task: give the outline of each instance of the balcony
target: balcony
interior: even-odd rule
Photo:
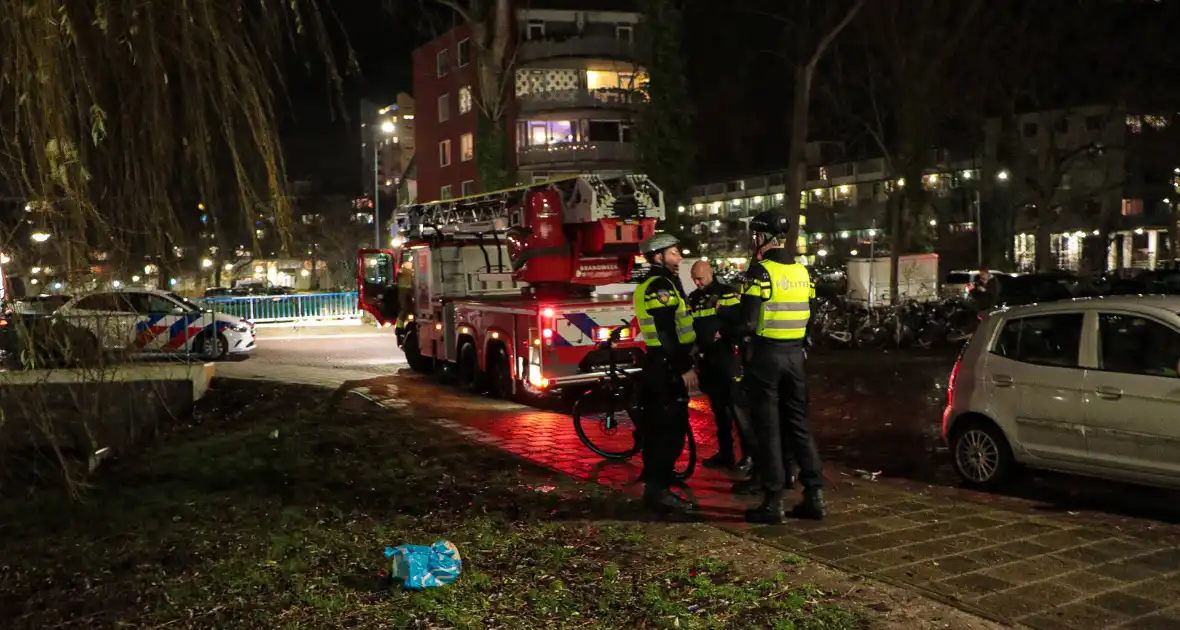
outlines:
[[[522,112],[529,113],[550,110],[588,108],[631,109],[639,107],[647,101],[644,93],[634,90],[615,88],[607,88],[588,90],[575,88],[566,90],[556,90],[523,94],[517,98]]]
[[[567,57],[603,57],[615,59],[636,59],[636,47],[634,42],[619,39],[613,36],[598,36],[572,37],[565,39],[526,40],[520,43],[517,52],[518,62],[525,63],[545,59]]]
[[[548,166],[566,164],[628,162],[635,160],[635,148],[633,144],[620,142],[584,142],[580,143],[565,143],[542,146],[523,147],[518,150],[518,166],[523,167]]]

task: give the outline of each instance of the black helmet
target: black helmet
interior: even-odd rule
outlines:
[[[790,229],[790,222],[784,215],[776,211],[770,210],[758,214],[750,221],[749,228],[752,233],[760,233],[767,234],[773,237],[787,234]]]

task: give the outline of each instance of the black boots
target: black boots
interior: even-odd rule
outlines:
[[[783,504],[783,493],[768,493],[759,506],[746,512],[746,521],[752,523],[777,525],[784,523],[787,515],[784,511]],[[805,490],[803,500],[791,510],[790,516],[797,519],[822,520],[826,515],[826,507],[821,490]]]
[[[792,509],[791,516],[795,518],[813,520],[822,520],[826,515],[826,506],[821,490],[805,490],[803,500]]]
[[[644,489],[643,504],[647,509],[660,514],[668,514],[678,512],[694,512],[700,508],[697,504],[674,493],[667,489]]]
[[[702,465],[707,468],[722,469],[732,469],[735,465],[735,461],[732,454],[726,454],[723,450],[715,455],[702,461]]]
[[[768,493],[761,504],[757,507],[746,511],[745,517],[747,522],[752,523],[776,525],[781,524],[785,521],[785,517],[783,505],[783,493],[779,492]]]

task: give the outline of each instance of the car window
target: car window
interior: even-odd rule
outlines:
[[[1180,378],[1180,332],[1154,320],[1132,315],[1102,313],[1099,317],[1099,364],[1101,369],[1122,373]]]
[[[80,298],[74,306],[75,309],[88,310],[99,310],[103,311],[110,310],[111,301],[107,299],[107,294],[96,294]]]
[[[165,313],[172,313],[179,305],[171,300],[159,295],[151,294],[147,294],[149,312],[154,314]]]
[[[1009,319],[1004,325],[991,352],[1009,359],[1033,364],[1060,367],[1078,367],[1083,313],[1068,313]]]
[[[948,273],[945,283],[948,284],[968,284],[971,282],[971,278],[970,274],[964,273]]]

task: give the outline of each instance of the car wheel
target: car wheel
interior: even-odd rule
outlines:
[[[513,392],[513,382],[510,363],[507,353],[504,348],[497,346],[489,359],[488,376],[488,387],[490,395],[494,398],[504,400],[512,399]]]
[[[207,334],[198,339],[196,346],[198,355],[202,360],[209,361],[219,361],[224,359],[228,353],[228,342],[224,335],[219,333],[211,335]]]
[[[993,422],[982,420],[969,420],[961,427],[955,428],[951,442],[951,448],[956,472],[966,486],[981,489],[994,489],[1001,486],[1010,479],[1016,464],[1011,448],[1002,431]]]

